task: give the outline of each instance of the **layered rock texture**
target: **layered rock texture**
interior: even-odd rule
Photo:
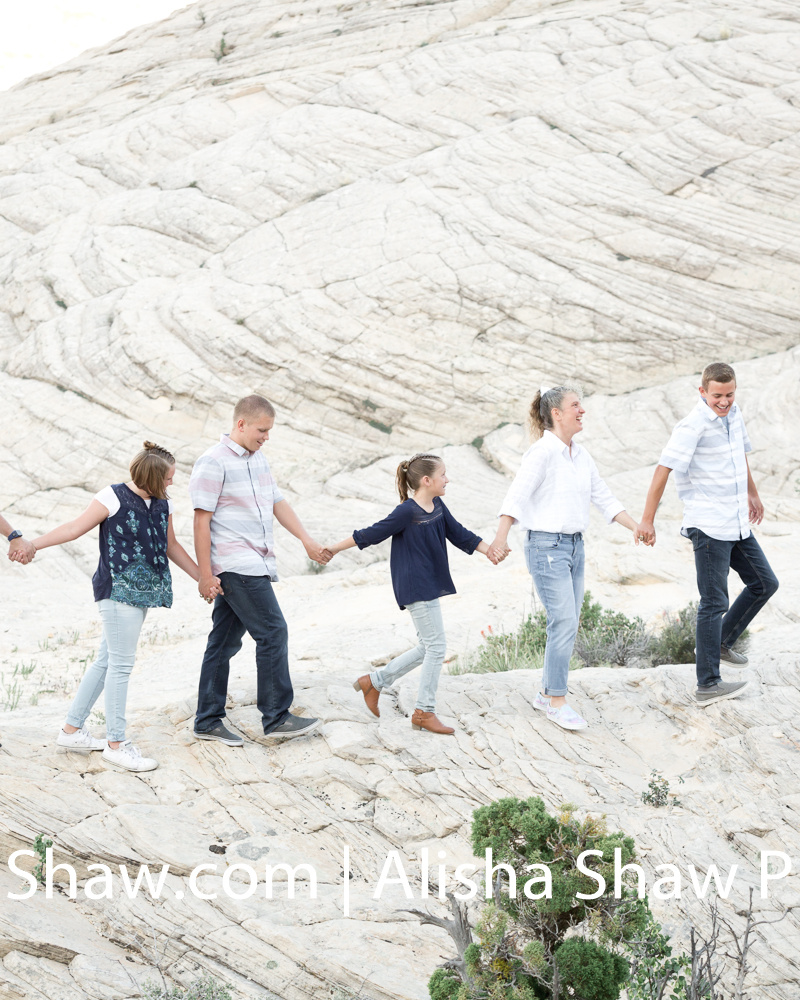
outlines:
[[[409,644],[409,625],[391,603],[385,547],[345,555],[314,577],[296,541],[280,533],[281,599],[290,624],[299,709],[325,719],[321,735],[280,748],[254,740],[238,751],[192,742],[190,714],[208,613],[186,581],[176,581],[177,607],[149,618],[130,695],[132,737],[162,765],[144,777],[107,772],[98,760],[55,753],[51,740],[98,636],[87,577],[97,561],[94,538],[41,554],[30,568],[3,564],[0,845],[6,856],[46,832],[83,880],[88,863],[172,865],[164,900],[5,900],[21,881],[2,868],[0,999],[125,1000],[139,996],[158,965],[173,982],[188,982],[204,968],[233,983],[235,997],[425,998],[428,975],[452,950],[443,932],[419,925],[398,885],[371,898],[386,851],[447,850],[449,864],[469,859],[470,811],[497,796],[541,794],[553,809],[566,799],[635,835],[650,873],[657,864],[741,866],[727,911],[742,907],[762,850],[784,850],[800,868],[797,693],[800,274],[800,13],[789,0],[584,0],[303,0],[207,0],[0,94],[0,393],[3,511],[30,535],[76,515],[101,486],[120,481],[143,436],[170,446],[178,457],[175,527],[188,545],[191,517],[185,483],[193,460],[227,427],[234,399],[255,390],[272,398],[279,414],[268,452],[279,483],[319,540],[333,540],[382,516],[393,504],[392,473],[400,456],[440,449],[452,480],[447,499],[457,516],[485,537],[524,447],[524,408],[540,383],[579,378],[587,388],[585,445],[635,517],[669,429],[696,399],[697,374],[710,359],[732,361],[754,450],[749,460],[769,513],[759,535],[783,586],[753,628],[750,697],[699,712],[691,702],[692,667],[576,673],[575,698],[593,725],[584,736],[565,735],[532,710],[535,674],[443,677],[440,709],[459,729],[451,741],[411,734],[414,675],[389,700],[380,724],[363,715],[349,682]],[[676,530],[681,511],[669,487],[654,551],[634,549],[624,531],[593,522],[586,577],[596,597],[648,620],[695,597],[691,556]],[[445,608],[452,653],[464,654],[486,626],[513,627],[532,602],[518,542],[502,567],[453,555],[458,594]],[[319,896],[193,899],[186,880],[195,864],[219,864],[199,885],[216,892],[226,863],[263,863],[315,864]],[[797,997],[799,929],[794,915],[759,932],[749,984],[760,1000]],[[256,738],[250,645],[234,663],[230,719]],[[681,807],[645,810],[639,797],[654,766],[680,786]],[[679,942],[705,916],[691,891],[658,911]],[[767,919],[797,900],[793,876],[756,904]],[[343,913],[343,845],[352,850],[351,915]]]

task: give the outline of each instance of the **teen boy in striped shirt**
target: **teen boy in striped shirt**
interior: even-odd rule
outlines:
[[[256,642],[257,698],[265,735],[284,738],[307,734],[317,727],[320,720],[293,716],[289,710],[294,696],[288,665],[288,630],[271,584],[278,580],[273,537],[273,515],[285,529],[301,540],[310,558],[324,565],[332,555],[310,537],[277,486],[261,449],[276,419],[273,406],[263,397],[254,394],[237,401],[233,416],[233,429],[196,460],[188,487],[195,512],[194,529],[196,555],[200,574],[198,590],[207,601],[214,599],[213,623],[201,669],[194,733],[198,738],[217,740],[232,746],[242,746],[242,738],[224,726],[230,660],[239,650],[246,630]]]
[[[703,370],[699,401],[689,415],[677,424],[661,456],[648,493],[640,528],[645,542],[655,543],[654,517],[669,476],[674,469],[679,497],[684,501],[684,515],[681,533],[692,540],[700,599],[698,608],[696,638],[697,702],[701,707],[742,694],[749,681],[723,681],[720,672],[720,659],[738,667],[746,665],[748,659],[731,647],[779,586],[777,580],[749,525],[762,522],[764,511],[745,456],[751,447],[739,407],[735,404],[736,378],[732,367],[724,363],[712,363]],[[736,571],[746,586],[729,608],[727,581],[730,567]]]

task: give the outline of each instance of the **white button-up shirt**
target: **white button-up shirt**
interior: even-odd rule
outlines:
[[[196,460],[189,483],[191,501],[194,508],[214,512],[210,522],[211,544],[211,569],[215,575],[227,571],[249,576],[268,576],[274,581],[278,580],[273,535],[273,505],[284,499],[272,475],[267,461],[261,451],[251,452],[231,440],[229,434],[222,434],[219,444],[213,446]]]
[[[552,431],[545,430],[543,436],[525,452],[519,469],[497,516],[510,515],[522,529],[570,534],[585,532],[589,524],[590,503],[597,506],[609,522],[626,508],[614,496],[600,476],[595,464],[586,450],[573,440],[571,448],[563,443]]]
[[[701,398],[693,410],[677,424],[659,460],[659,464],[673,470],[679,497],[684,503],[683,535],[688,527],[697,527],[712,538],[731,541],[748,538],[750,534],[748,491],[748,469],[745,455],[752,449],[740,410],[735,402],[728,413],[727,424]]]

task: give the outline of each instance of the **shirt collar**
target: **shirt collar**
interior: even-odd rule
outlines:
[[[220,437],[220,442],[226,444],[233,452],[241,457],[250,455],[251,454],[248,450],[231,439],[229,433],[223,433]]]
[[[712,408],[708,404],[702,396],[698,401],[697,406],[709,421],[714,421],[720,419],[720,415],[714,412]],[[726,416],[729,418],[733,416],[737,409],[737,404],[734,402]]]
[[[568,457],[574,458],[582,447],[573,439],[571,453],[570,446],[566,445],[556,434],[547,428],[544,432],[542,440],[548,448],[560,452]]]

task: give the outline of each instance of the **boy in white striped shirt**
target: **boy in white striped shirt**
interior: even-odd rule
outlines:
[[[752,449],[739,408],[735,402],[736,380],[733,368],[725,363],[712,363],[703,370],[699,401],[689,415],[677,424],[661,456],[648,493],[640,528],[647,543],[655,544],[654,518],[670,473],[674,470],[679,497],[685,502],[681,533],[692,540],[700,599],[697,617],[696,642],[697,702],[701,707],[740,695],[749,682],[721,680],[720,659],[736,666],[746,666],[748,659],[731,647],[779,586],[777,580],[749,525],[762,522],[764,511],[745,454]],[[737,572],[746,586],[729,608],[727,580],[730,567]]]

